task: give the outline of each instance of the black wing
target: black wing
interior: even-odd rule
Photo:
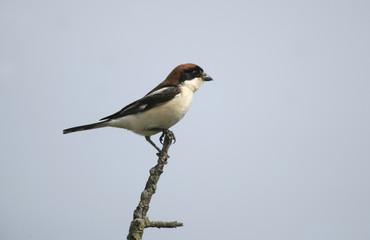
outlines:
[[[176,86],[172,85],[167,85],[163,86],[159,86],[154,89],[142,98],[126,106],[119,111],[111,115],[101,119],[102,120],[107,120],[114,119],[133,114],[145,111],[164,103],[172,99],[178,94],[180,93],[180,89]],[[158,93],[153,94],[153,92],[160,90],[162,87],[163,89],[164,90],[158,92]]]

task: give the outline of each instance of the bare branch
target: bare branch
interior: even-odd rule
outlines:
[[[149,224],[145,227],[149,227],[164,228],[174,228],[183,226],[183,223],[177,222],[178,221],[169,222],[155,221],[151,221],[153,222],[149,222]]]
[[[130,240],[141,240],[145,228],[151,227],[164,228],[174,228],[178,227],[183,226],[183,224],[175,221],[173,222],[163,222],[159,221],[151,222],[147,216],[146,216],[149,209],[149,205],[152,197],[156,190],[157,184],[159,180],[160,176],[163,172],[164,165],[168,164],[167,163],[167,159],[169,158],[168,153],[169,148],[172,143],[174,136],[172,132],[166,131],[165,137],[162,150],[159,154],[157,165],[150,169],[150,175],[148,179],[144,190],[141,194],[140,201],[138,205],[133,214],[133,220],[130,225],[129,232],[127,239]]]

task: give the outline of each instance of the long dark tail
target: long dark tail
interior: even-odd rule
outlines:
[[[85,125],[75,127],[71,128],[70,128],[63,130],[63,134],[66,134],[74,132],[88,130],[93,129],[100,128],[108,126],[106,123],[107,122],[100,122],[96,123]]]

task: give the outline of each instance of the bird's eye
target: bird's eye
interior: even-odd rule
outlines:
[[[200,75],[200,71],[198,69],[194,69],[192,73],[196,76],[199,76]]]

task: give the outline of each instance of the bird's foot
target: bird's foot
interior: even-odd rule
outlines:
[[[176,138],[173,132],[167,129],[165,130],[163,130],[159,140],[160,140],[160,142],[163,146],[164,142],[164,138],[166,135],[171,138],[171,141],[173,141],[173,145],[176,141]]]

